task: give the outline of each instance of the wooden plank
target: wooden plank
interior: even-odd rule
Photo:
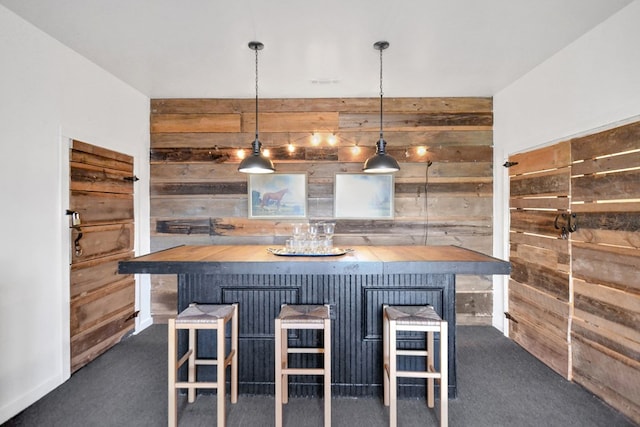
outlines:
[[[582,338],[578,335],[573,335],[573,380],[597,395],[606,402],[628,416],[636,422],[640,423],[640,404],[636,397],[640,395],[640,361],[623,357],[593,342]]]
[[[150,196],[167,195],[201,195],[205,194],[210,195],[236,195],[238,194],[247,195],[247,182],[242,182],[177,182],[173,183],[164,183],[152,184],[150,188]]]
[[[133,199],[133,194],[126,194],[78,191],[72,191],[69,208],[71,210],[79,213],[81,220],[84,225],[88,224],[93,225],[104,223],[123,222],[133,222],[134,218]]]
[[[475,161],[482,162],[486,162],[491,161],[493,154],[493,148],[485,146],[437,146],[435,147],[429,147],[429,151],[421,162],[425,163],[429,160],[433,162],[471,162]],[[359,147],[359,152],[354,153],[353,147],[340,147],[338,151],[339,160],[342,161],[358,162],[363,161],[375,153],[375,147],[372,143],[370,147]],[[387,153],[401,160],[404,156],[405,149],[387,145]]]
[[[389,142],[400,143],[404,147],[415,150],[419,147],[425,147],[445,145],[463,146],[468,145],[492,145],[493,139],[492,130],[461,130],[454,129],[434,129],[401,131],[385,130],[385,137]],[[250,145],[255,137],[255,129],[245,132],[221,132],[209,133],[205,132],[193,133],[186,132],[176,133],[157,133],[151,134],[151,148],[205,148],[218,146],[220,148],[242,148]],[[379,138],[379,129],[359,132],[324,132],[315,130],[320,137],[320,145],[326,145],[328,137],[332,134],[336,136],[336,146],[346,146],[374,144]],[[312,137],[311,132],[270,132],[260,129],[260,141],[266,146],[285,146],[290,143],[299,146],[310,145]]]
[[[562,301],[567,302],[570,300],[569,295],[569,274],[537,265],[518,258],[511,258],[512,269],[511,274],[512,279],[530,286],[542,292],[544,292]]]
[[[338,112],[287,112],[279,113],[259,112],[259,131],[264,132],[315,132],[319,130],[334,132],[338,130]],[[242,114],[242,132],[249,132],[255,129],[256,125],[255,120],[255,113],[246,112]]]
[[[419,128],[435,126],[482,126],[491,127],[493,123],[493,113],[427,113],[423,114],[409,113],[386,113],[383,118],[384,122],[383,129],[396,130],[401,130],[404,128]],[[370,113],[340,113],[339,130],[351,129],[366,130],[373,130],[380,128],[380,121],[379,112],[374,112]]]
[[[308,111],[331,112],[335,111],[374,112],[379,109],[380,101],[378,97],[368,98],[260,98],[259,105],[261,110],[272,112]],[[493,103],[491,97],[437,97],[435,98],[385,98],[385,111],[408,111],[437,113],[444,112],[493,112]],[[247,112],[255,111],[255,102],[254,98],[232,99],[212,99],[173,98],[169,99],[151,99],[151,114],[189,114],[206,113]]]
[[[523,153],[515,154],[509,157],[509,162],[515,162],[517,164],[509,168],[509,175],[512,176],[528,173],[567,167],[571,164],[571,146],[570,141],[565,141],[560,143]]]
[[[640,316],[640,295],[598,284],[590,283],[580,279],[574,279],[574,318],[583,320],[598,333],[607,336],[607,344],[601,343],[623,354],[630,354],[630,358],[640,351],[640,331],[637,327]]]
[[[523,320],[518,322],[512,321],[509,322],[509,336],[526,350],[563,377],[569,380],[569,350],[565,340],[561,340],[553,335],[545,335],[544,331],[538,329],[533,325]]]
[[[572,318],[572,337],[575,335],[582,339],[591,341],[603,347],[624,357],[634,360],[640,360],[640,343],[637,338],[640,332],[636,329],[621,328],[616,324],[588,313],[579,312],[580,315]],[[614,330],[620,331],[621,333],[614,332]]]
[[[534,210],[538,209],[543,210],[569,210],[571,206],[569,197],[554,197],[530,198],[525,198],[511,197],[509,201],[511,208],[517,208],[523,210]]]
[[[634,150],[640,149],[640,121],[626,125],[594,134],[574,139],[571,142],[571,147],[572,157],[574,161],[592,159],[602,156]]]
[[[90,191],[112,193],[133,194],[133,181],[125,179],[132,176],[130,173],[113,169],[108,169],[97,166],[88,165],[79,163],[70,162],[70,190],[75,191]]]
[[[583,161],[577,162],[572,165],[572,176],[589,174],[610,172],[625,169],[632,167],[638,167],[640,164],[640,151],[637,151],[624,154],[608,157],[592,159],[588,159]]]
[[[129,276],[124,279],[101,288],[86,295],[79,296],[71,300],[70,316],[71,336],[73,337],[86,330],[102,322],[125,308],[130,307],[135,298],[135,283],[132,277]]]
[[[71,372],[73,373],[93,360],[108,349],[112,347],[120,341],[122,337],[134,329],[135,324],[134,319],[131,315],[134,309],[133,302],[103,322],[71,338]]]
[[[555,237],[549,237],[519,233],[512,231],[509,239],[512,246],[517,246],[521,244],[532,246],[545,249],[556,252],[558,256],[569,257],[569,240],[559,239]]]
[[[590,243],[611,245],[636,248],[640,248],[640,217],[637,212],[585,212],[576,215],[576,221],[578,228],[576,232],[572,233],[572,240]]]
[[[558,300],[552,296],[526,285],[510,279],[509,286],[509,314],[513,322],[519,322],[523,321],[533,326],[538,330],[542,331],[545,336],[549,335],[554,336],[557,341],[564,342],[563,346],[569,346],[566,342],[569,328],[570,304]]]
[[[640,212],[640,202],[630,200],[621,201],[608,203],[607,202],[597,203],[572,203],[571,210],[574,212]]]
[[[133,165],[134,161],[132,156],[121,153],[101,147],[100,147],[76,140],[71,140],[71,160],[81,162],[111,169],[115,169],[124,171],[133,172]]]
[[[475,292],[477,291],[470,292],[456,291],[456,314],[477,316],[484,317],[488,317],[492,316],[493,304],[492,292]]]
[[[121,280],[126,277],[118,273],[118,262],[122,260],[133,258],[133,252],[126,252],[111,256],[95,259],[85,262],[72,264],[70,273],[71,277],[70,298],[72,299],[84,295],[117,281]]]
[[[572,180],[572,202],[586,201],[607,200],[632,199],[640,199],[640,169],[628,171],[615,173],[592,175],[574,177]]]
[[[528,211],[511,210],[511,230],[513,231],[544,235],[544,236],[560,238],[561,234],[561,230],[556,227],[556,219],[563,213],[559,212],[526,210]],[[563,225],[559,217],[558,226]]]
[[[71,229],[71,237],[72,247],[81,232],[83,236],[77,241],[83,253],[79,254],[72,250],[72,264],[110,255],[132,251],[134,247],[134,225],[131,223],[118,224],[94,226],[80,226],[80,231],[77,229]]]
[[[151,133],[172,132],[172,133],[183,132],[242,132],[241,115],[232,113],[222,114],[207,114],[199,113],[197,114],[155,114],[151,115],[150,124]]]
[[[551,269],[555,269],[562,272],[569,273],[570,266],[568,253],[568,249],[563,253],[559,253],[552,249],[542,248],[525,244],[511,244],[511,256],[521,259],[525,259],[529,262]],[[566,246],[569,246],[567,242]]]
[[[566,197],[569,193],[570,185],[571,181],[570,176],[570,168],[567,167],[545,172],[514,177],[510,178],[510,195],[513,197],[536,196],[562,196]]]
[[[637,272],[640,264],[640,254],[637,249],[622,248],[575,242],[572,245],[573,256],[572,273],[575,277],[593,283],[605,284],[618,289],[640,292],[640,277]]]

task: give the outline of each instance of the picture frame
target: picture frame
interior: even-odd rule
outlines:
[[[339,218],[362,219],[388,219],[394,217],[394,178],[392,174],[345,174],[335,174],[334,209],[334,217]]]
[[[306,174],[279,174],[253,174],[248,176],[248,218],[307,218],[307,178]]]

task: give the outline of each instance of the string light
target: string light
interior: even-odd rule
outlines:
[[[270,157],[270,150],[268,149],[263,149],[263,155],[266,157]]]
[[[331,134],[328,138],[328,144],[332,146],[336,144],[337,140],[337,138],[335,134]]]
[[[417,148],[417,154],[420,156],[426,155],[427,149],[428,148],[421,146]]]
[[[243,149],[239,149],[238,151],[237,149],[237,157],[240,159],[244,159],[245,157],[245,151]]]
[[[360,146],[359,148],[358,144],[355,144],[352,148],[351,150],[354,155],[359,154],[360,152]]]
[[[291,143],[289,143],[287,148],[290,153],[296,152],[295,151],[295,146]]]
[[[313,132],[311,140],[311,144],[315,146],[319,145],[320,141],[320,136],[314,133]]]

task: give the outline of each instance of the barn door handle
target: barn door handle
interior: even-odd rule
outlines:
[[[138,177],[134,175],[135,176],[127,177],[122,178],[126,181],[136,182],[140,180],[139,179]]]
[[[79,257],[80,256],[82,256],[83,252],[82,248],[79,243],[83,236],[83,234],[79,226],[73,227],[78,230],[78,234],[75,240],[74,241],[74,245],[75,255]]]
[[[567,214],[563,213],[556,216],[554,222],[554,228],[561,230],[561,235],[562,239],[567,239],[570,233],[577,231],[577,218],[575,213]]]

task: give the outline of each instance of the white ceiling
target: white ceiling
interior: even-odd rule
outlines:
[[[266,46],[259,54],[259,97],[370,97],[379,95],[379,52],[373,48],[374,41],[387,40],[391,45],[383,54],[384,95],[393,97],[466,96],[490,96],[496,93],[633,1],[631,0],[232,0],[0,0],[1,4],[151,98],[243,98],[255,96],[255,53],[246,46],[251,39],[261,41]]]

